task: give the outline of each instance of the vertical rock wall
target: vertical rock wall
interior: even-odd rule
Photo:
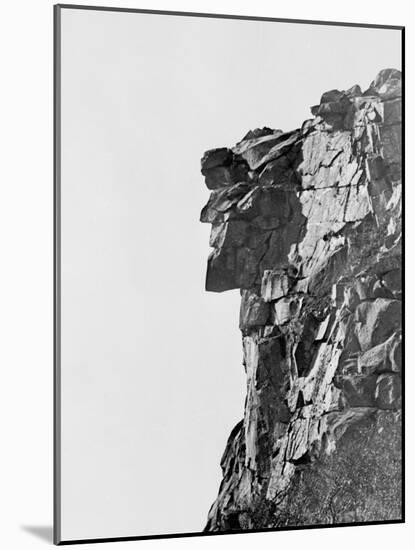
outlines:
[[[247,383],[244,417],[231,433],[221,463],[223,478],[217,499],[210,510],[206,530],[213,531],[395,519],[401,518],[401,72],[389,68],[380,73],[363,94],[358,85],[346,91],[333,90],[323,94],[320,104],[311,109],[314,118],[303,123],[303,128],[288,132],[266,128],[250,131],[235,147],[210,150],[202,158],[202,172],[211,194],[200,221],[212,224],[206,284],[207,291],[241,290],[240,326]]]

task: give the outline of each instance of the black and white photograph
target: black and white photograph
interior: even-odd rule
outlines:
[[[62,541],[104,538],[223,532],[402,521],[402,28],[360,26],[91,9],[56,7],[57,89],[57,341],[57,530]]]
[[[340,5],[323,0],[296,3],[200,0],[105,0],[81,4],[61,4],[48,0],[23,1],[6,9],[0,37],[4,54],[4,195],[0,217],[4,240],[2,292],[2,362],[4,375],[0,414],[4,421],[0,473],[5,548],[23,550],[55,545],[182,550],[273,548],[332,550],[408,548],[412,477],[410,331],[411,291],[404,282],[411,279],[411,209],[410,160],[405,162],[405,141],[411,138],[410,105],[410,17],[402,1]]]

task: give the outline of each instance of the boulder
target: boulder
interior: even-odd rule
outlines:
[[[262,326],[266,324],[270,314],[270,306],[259,296],[248,290],[243,290],[241,294],[241,301],[240,314],[239,327],[242,331],[254,327]]]
[[[269,302],[280,298],[287,295],[290,288],[292,279],[288,275],[286,271],[282,270],[265,270],[262,280],[261,291],[261,295],[265,302]]]
[[[355,317],[356,325],[355,333],[359,342],[362,351],[367,351],[372,347],[385,341],[397,330],[401,328],[402,319],[401,302],[397,300],[392,300],[384,298],[376,298],[374,301],[364,302],[359,305],[356,309]]]
[[[401,71],[394,69],[385,69],[380,71],[375,80],[371,83],[371,87],[384,99],[389,99],[399,97],[402,95],[402,80]]]

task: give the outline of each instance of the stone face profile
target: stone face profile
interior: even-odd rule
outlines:
[[[209,512],[206,531],[242,530],[323,524],[401,520],[401,355],[402,341],[401,208],[402,203],[401,130],[401,73],[393,68],[381,71],[364,93],[357,84],[346,91],[332,90],[323,94],[320,103],[310,109],[315,118],[305,121],[301,128],[288,132],[267,128],[251,130],[235,147],[211,149],[202,157],[202,174],[211,193],[200,220],[212,224],[205,290],[216,292],[241,289],[239,326],[242,333],[243,361],[248,381],[244,415],[230,435],[221,462],[223,478],[218,495]]]

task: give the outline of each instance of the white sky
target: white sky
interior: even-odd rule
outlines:
[[[295,24],[164,16],[64,9],[62,13],[62,488],[63,539],[127,536],[202,531],[210,506],[217,493],[221,477],[219,463],[229,432],[242,417],[245,387],[238,319],[239,292],[206,293],[204,289],[209,227],[199,223],[199,212],[209,196],[200,173],[200,156],[209,148],[234,145],[249,129],[265,125],[290,131],[310,116],[308,107],[318,102],[322,92],[334,88],[345,89],[358,82],[365,89],[381,68],[400,67],[400,32]]]

